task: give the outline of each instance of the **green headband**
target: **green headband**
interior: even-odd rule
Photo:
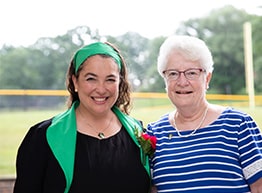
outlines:
[[[119,69],[121,69],[121,65],[122,65],[121,59],[118,53],[112,47],[107,44],[100,42],[95,42],[97,43],[90,44],[78,50],[75,54],[73,59],[74,61],[75,69],[75,73],[77,73],[78,69],[87,58],[94,55],[101,54],[107,55],[111,57],[115,60],[118,65]]]

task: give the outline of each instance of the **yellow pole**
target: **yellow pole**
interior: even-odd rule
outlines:
[[[252,109],[253,108],[255,107],[255,103],[254,86],[254,80],[253,63],[253,59],[252,52],[253,54],[252,47],[252,31],[250,22],[246,22],[243,27],[244,29],[244,47],[245,55],[244,53],[245,59],[245,63],[246,81],[246,87],[249,98],[249,105]]]

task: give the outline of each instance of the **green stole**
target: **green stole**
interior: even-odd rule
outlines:
[[[79,104],[79,100],[73,103],[71,108],[64,112],[54,117],[51,124],[47,130],[46,134],[48,143],[53,153],[61,167],[64,173],[66,180],[66,184],[65,193],[68,193],[73,179],[76,142],[77,129],[76,126],[76,119],[75,110]],[[114,106],[112,109],[132,139],[135,143],[140,149],[140,153],[141,161],[149,176],[150,176],[150,172],[149,161],[148,157],[143,151],[134,133],[135,128],[142,130],[141,124],[135,119],[127,115],[122,112],[118,108]]]

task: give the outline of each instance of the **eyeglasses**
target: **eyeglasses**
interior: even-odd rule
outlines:
[[[164,77],[168,80],[177,80],[180,76],[182,72],[186,78],[186,79],[191,80],[195,80],[199,78],[201,73],[202,72],[206,72],[206,70],[205,69],[197,68],[191,68],[183,71],[173,70],[172,69],[163,71]]]

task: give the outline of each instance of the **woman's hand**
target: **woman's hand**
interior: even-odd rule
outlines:
[[[250,185],[251,193],[262,193],[262,178],[261,178],[255,182],[254,183]]]
[[[152,186],[151,189],[151,193],[157,193],[157,189],[156,186]]]

